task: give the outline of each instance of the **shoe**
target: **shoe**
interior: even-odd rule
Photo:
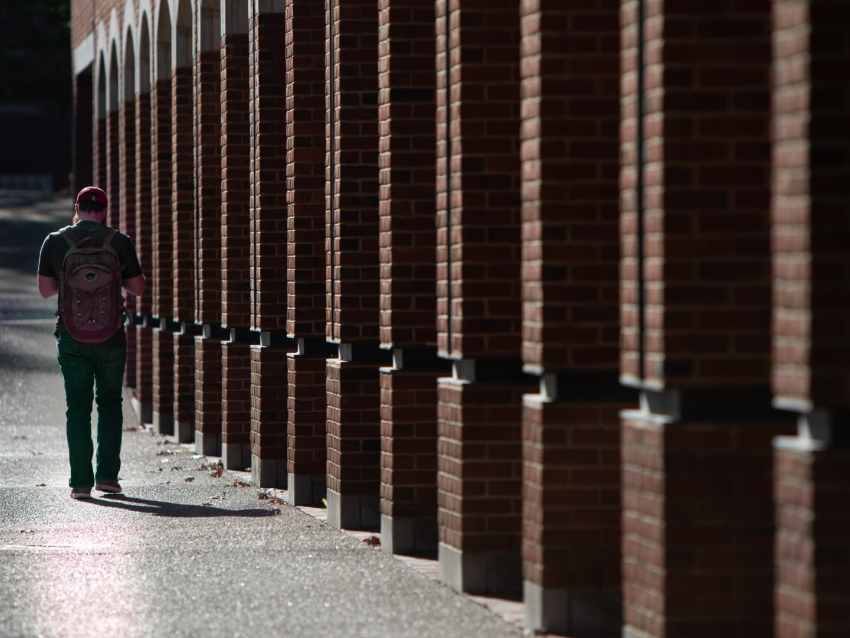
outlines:
[[[121,493],[122,489],[120,485],[117,480],[96,480],[95,485],[95,489],[102,492],[113,493]]]
[[[91,487],[72,487],[71,490],[70,497],[73,499],[91,499]]]

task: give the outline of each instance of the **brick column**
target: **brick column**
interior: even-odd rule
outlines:
[[[251,282],[252,286],[251,329],[260,333],[260,345],[251,348],[252,390],[251,428],[252,480],[262,487],[285,487],[287,478],[286,462],[287,438],[287,372],[286,353],[294,348],[286,334],[286,217],[286,19],[282,0],[263,2],[253,1],[250,21],[251,133]]]
[[[381,368],[381,512],[382,550],[390,554],[437,550],[436,498],[437,434],[437,378],[450,370],[450,364],[436,356],[436,309],[435,144],[435,100],[433,0],[406,2],[383,0],[379,3],[380,231],[380,346],[394,351],[393,366]]]
[[[222,419],[222,339],[229,340],[229,334],[222,326],[222,243],[221,239],[222,217],[222,159],[221,155],[222,129],[221,110],[222,106],[220,12],[201,8],[198,21],[200,25],[194,77],[195,171],[195,200],[194,251],[196,256],[194,324],[203,326],[203,336],[195,338],[195,447],[198,454],[221,456]]]
[[[147,90],[136,95],[135,118],[136,131],[135,136],[135,189],[136,200],[135,205],[136,215],[135,244],[141,267],[147,279],[147,289],[144,295],[136,300],[136,315],[137,319],[136,332],[136,389],[133,396],[134,408],[142,423],[153,423],[153,392],[152,381],[153,365],[152,300],[154,290],[152,269],[153,259],[153,219],[152,206],[154,194],[152,188],[152,155],[151,94],[147,85]]]
[[[193,69],[189,65],[172,69],[172,188],[171,195],[172,267],[171,272],[173,291],[173,317],[181,329],[173,334],[174,370],[174,397],[173,402],[175,433],[179,442],[193,442],[195,427],[195,336],[199,336],[202,328],[194,322],[194,280],[195,262],[193,234],[195,209],[194,198],[194,182]]]
[[[105,189],[107,185],[106,122],[106,102],[107,98],[106,85],[107,80],[104,60],[102,55],[97,63],[97,73],[95,77],[96,88],[95,105],[93,111],[93,180],[91,184],[100,188]]]
[[[135,97],[123,100],[119,108],[119,172],[120,194],[119,229],[135,242],[136,226],[136,172],[135,168],[136,156],[136,132]],[[127,358],[125,372],[125,385],[131,389],[131,397],[136,388],[136,371],[137,347],[135,326],[131,323],[125,325],[127,337]],[[136,312],[136,297],[124,292],[126,308],[132,317]],[[133,76],[129,76],[125,81],[131,82]]]
[[[621,6],[622,41],[621,206],[622,255],[621,272],[621,381],[640,390],[640,410],[622,412],[623,550],[624,637],[657,636],[673,638],[722,633],[741,636],[770,635],[774,571],[771,564],[773,525],[770,485],[772,436],[794,429],[782,413],[771,409],[769,379],[770,254],[769,249],[769,106],[770,18],[768,4],[730,5],[627,2]]]
[[[568,635],[616,635],[621,628],[620,559],[620,506],[619,409],[636,407],[637,393],[618,384],[619,327],[618,318],[619,19],[617,5],[600,0],[575,6],[527,0],[521,8],[522,144],[522,209],[523,353],[524,370],[540,377],[540,393],[525,394],[523,408],[523,569],[526,628]]]
[[[295,0],[286,5],[286,124],[287,234],[287,334],[298,343],[298,351],[288,355],[287,441],[287,481],[289,502],[295,505],[320,504],[326,493],[326,360],[336,349],[325,340],[325,156],[324,41],[325,33],[324,0]]]
[[[520,235],[520,101],[518,4],[512,0],[498,0],[482,5],[465,4],[463,0],[438,1],[436,6],[437,62],[437,319],[439,356],[453,361],[453,377],[438,380],[438,508],[440,580],[457,591],[518,590],[521,584],[521,429],[522,395],[534,380],[523,374],[521,358]]]
[[[850,500],[850,339],[846,301],[850,288],[850,226],[850,189],[846,177],[850,161],[850,134],[843,124],[850,102],[850,81],[845,71],[850,58],[850,6],[836,0],[776,0],[773,4],[773,195],[771,204],[773,267],[773,404],[799,416],[797,436],[774,439],[774,492],[777,528],[775,541],[774,632],[777,638],[824,638],[850,634],[847,610],[850,605],[850,515],[847,505]]]
[[[153,279],[152,312],[155,328],[153,332],[153,422],[155,430],[161,434],[173,434],[174,369],[173,329],[172,258],[172,232],[171,195],[172,191],[171,88],[172,84],[170,78],[156,80],[151,96],[152,116],[152,182],[153,252],[152,271]]]
[[[74,75],[73,152],[73,182],[71,186],[73,196],[85,187],[92,184],[94,179],[93,162],[93,146],[94,132],[93,128],[94,106],[93,79],[92,69],[89,68],[81,73]]]
[[[121,184],[119,126],[119,114],[118,105],[116,104],[107,111],[105,121],[105,131],[106,185],[105,189],[110,203],[105,222],[106,226],[120,230],[120,214],[122,198],[121,191]]]
[[[251,402],[250,348],[253,333],[249,333],[251,308],[250,299],[249,250],[250,213],[249,208],[250,186],[249,59],[249,37],[247,31],[248,10],[247,3],[226,3],[226,30],[222,37],[221,58],[221,128],[222,228],[221,232],[222,254],[222,325],[230,329],[231,341],[222,345],[222,455],[225,468],[233,470],[245,470],[251,466],[250,444]]]
[[[378,312],[379,284],[378,255],[378,191],[377,44],[378,32],[377,3],[366,0],[327,0],[325,8],[328,13],[326,39],[326,258],[326,315],[328,340],[339,344],[338,358],[328,359],[327,398],[327,482],[328,522],[340,528],[375,528],[379,525],[380,447],[380,399],[378,369],[390,354],[378,348]]]

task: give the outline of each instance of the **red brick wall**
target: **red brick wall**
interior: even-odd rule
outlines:
[[[620,491],[619,408],[624,407],[615,403],[554,403],[532,395],[525,398],[523,413],[523,536],[524,580],[546,588],[589,588],[620,587]]]
[[[325,245],[324,241],[325,219],[325,178],[324,25],[324,0],[295,0],[286,7],[286,129],[287,237],[288,245],[286,278],[287,286],[287,333],[301,337],[323,337],[325,333]]]
[[[217,436],[222,433],[222,388],[223,382],[222,367],[223,357],[222,342],[217,339],[208,339],[197,336],[194,341],[194,352],[195,356],[194,365],[194,429],[215,441]],[[205,441],[206,449],[198,452],[210,453],[218,451],[215,446]],[[219,456],[221,452],[212,455]]]
[[[194,145],[193,112],[193,72],[191,67],[181,67],[172,70],[171,149],[172,174],[171,195],[172,266],[170,274],[172,281],[174,318],[192,323],[194,319],[194,281],[195,261],[193,236],[195,207],[194,200],[194,177],[193,154]]]
[[[221,324],[231,328],[247,328],[250,324],[251,307],[249,262],[250,258],[250,170],[249,73],[249,34],[230,33],[222,36],[221,65],[221,227],[222,285]],[[227,343],[222,345],[222,446],[249,446],[251,429],[251,351],[248,343]],[[238,469],[245,469],[241,456],[233,462],[239,465]]]
[[[260,459],[287,459],[287,391],[288,385],[287,350],[255,346],[250,348],[251,365],[251,425],[250,434],[251,454]]]
[[[524,370],[545,376],[546,393],[525,395],[523,409],[523,575],[527,592],[538,604],[527,602],[526,626],[561,633],[604,633],[619,630],[620,550],[620,441],[618,410],[629,406],[630,393],[619,390],[617,377],[619,327],[618,312],[619,32],[618,3],[605,0],[576,4],[525,0],[521,5],[521,159],[523,327],[522,356]],[[596,613],[573,618],[581,596],[588,607],[599,606]]]
[[[401,2],[382,0],[379,4],[380,37],[379,42],[380,194],[380,337],[382,345],[395,347],[436,345],[435,309],[436,305],[435,259],[436,233],[434,216],[435,150],[435,98],[433,1]]]
[[[378,32],[377,5],[370,0],[348,0],[345,11],[340,10],[339,0],[326,0],[326,11],[333,11],[333,40],[329,45],[330,30],[326,37],[326,78],[334,90],[327,96],[326,155],[326,314],[328,339],[339,342],[378,341],[378,121],[377,40]]]
[[[570,8],[567,3],[549,6],[539,0],[525,0],[522,4],[522,136],[523,330],[522,356],[526,369],[597,368],[615,369],[617,364],[619,331],[617,301],[619,245],[618,218],[619,32],[618,18],[615,3],[599,0]]]
[[[768,137],[770,32],[768,0],[738,5],[647,3],[646,28],[645,134],[643,264],[638,263],[637,141],[636,2],[622,2],[622,100],[621,231],[623,235],[621,375],[632,383],[716,384],[765,383],[768,377],[769,353],[770,265],[768,255],[769,141]],[[638,271],[644,268],[646,300],[640,308]],[[640,334],[639,316],[642,311],[645,324],[644,335]]]
[[[136,158],[136,135],[135,98],[122,101],[119,110],[119,191],[118,195],[120,204],[119,213],[119,225],[121,232],[126,233],[135,243],[136,227],[136,196],[135,192],[136,176],[135,164]],[[136,388],[136,331],[128,326],[127,331],[127,358],[125,372],[125,385],[130,388]],[[127,311],[134,315],[136,311],[136,297],[125,292]]]
[[[850,294],[850,230],[846,222],[850,209],[850,183],[846,178],[850,157],[850,135],[842,125],[850,102],[850,84],[843,70],[850,61],[850,7],[844,2],[829,0],[774,0],[773,183],[772,217],[773,223],[773,389],[780,400],[797,404],[847,405],[850,401],[850,376],[846,364],[850,350],[850,332],[845,304],[839,302]]]
[[[847,450],[810,450],[778,449],[775,454],[774,498],[776,505],[776,573],[775,596],[776,615],[774,629],[775,638],[837,638],[850,632],[846,611],[850,602],[846,585],[850,576],[850,512],[845,505],[850,494],[846,477],[850,454]]]
[[[145,315],[150,314],[152,306],[153,288],[152,266],[153,260],[153,242],[152,231],[153,227],[152,154],[151,97],[150,92],[136,94],[135,118],[136,122],[135,141],[135,196],[136,224],[134,240],[141,267],[147,279],[147,292],[136,300],[136,312]]]
[[[172,182],[171,157],[171,79],[161,79],[156,81],[151,95],[152,115],[152,153],[153,165],[152,188],[153,204],[152,208],[153,220],[153,303],[152,312],[154,316],[170,319],[173,315],[172,275],[172,223],[171,204]]]
[[[251,203],[251,238],[252,328],[263,331],[284,330],[286,321],[286,269],[287,249],[286,221],[287,217],[286,186],[286,19],[285,13],[260,13],[253,16],[251,22],[251,124],[252,128]]]
[[[380,482],[380,417],[379,408],[380,392],[378,367],[370,363],[360,365],[329,358],[327,368],[327,489],[342,495],[378,495]]]
[[[221,206],[222,294],[222,324],[231,327],[250,326],[249,222],[250,177],[249,173],[250,145],[248,57],[248,34],[227,34],[222,39],[221,64]]]
[[[324,497],[321,487],[326,470],[326,365],[322,346],[325,339],[325,149],[324,45],[325,27],[324,0],[299,0],[288,3],[286,10],[286,134],[287,224],[287,312],[286,329],[290,336],[308,340],[316,352],[310,353],[306,345],[299,352],[288,356],[288,432],[287,473],[306,486],[300,493],[297,485],[289,485],[291,497],[300,503],[311,504]]]
[[[470,6],[451,0],[452,11],[459,11],[451,24],[450,44],[453,60],[449,96],[446,90],[445,28],[443,20],[447,0],[437,0],[437,236],[438,343],[441,356],[472,358],[479,356],[519,356],[521,333],[520,281],[519,42],[517,3],[513,0],[501,0]],[[451,185],[447,181],[447,171],[451,171]],[[447,99],[452,109],[447,115]],[[450,186],[451,202],[447,201]]]
[[[195,72],[195,145],[196,197],[195,248],[196,262],[194,270],[196,293],[194,319],[195,323],[220,325],[222,306],[222,201],[221,197],[222,185],[222,122],[221,51],[199,51]]]
[[[251,353],[250,346],[246,344],[224,343],[222,347],[221,365],[222,369],[222,400],[221,404],[222,434],[222,445],[249,445],[251,433]]]
[[[120,193],[121,173],[120,167],[119,110],[115,109],[107,112],[105,121],[106,135],[105,151],[106,163],[106,185],[105,189],[109,202],[105,223],[108,227],[119,229],[120,225],[121,197]]]

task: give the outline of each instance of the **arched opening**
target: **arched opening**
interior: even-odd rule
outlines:
[[[104,118],[106,114],[107,95],[106,86],[106,70],[105,59],[103,55],[101,55],[97,75],[97,105],[96,114],[98,119]]]
[[[118,69],[119,61],[116,44],[113,42],[111,50],[109,72],[109,91],[107,111],[117,110],[119,99],[119,76]]]
[[[151,80],[150,41],[148,22],[147,15],[143,15],[140,27],[139,62],[139,93],[146,93],[150,91]]]
[[[132,35],[128,31],[126,43],[124,61],[124,86],[123,97],[124,101],[132,102],[134,100],[135,90],[135,58]]]
[[[215,0],[203,0],[201,5],[199,25],[199,47],[201,51],[212,51],[219,50],[221,46],[221,24],[220,3]]]
[[[167,2],[162,2],[161,5],[157,28],[156,47],[156,79],[159,80],[171,78],[171,20]]]
[[[192,62],[192,24],[191,3],[187,0],[179,0],[176,13],[175,68],[182,68],[191,66]]]

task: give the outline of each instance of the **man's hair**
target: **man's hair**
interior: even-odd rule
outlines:
[[[97,201],[91,200],[82,200],[77,204],[80,211],[87,212],[99,212],[103,211],[107,207],[102,203]]]

